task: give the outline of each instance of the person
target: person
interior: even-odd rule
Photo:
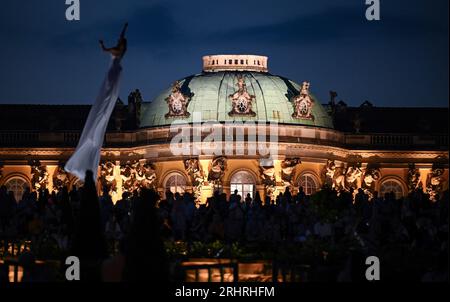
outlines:
[[[354,202],[355,209],[359,217],[360,216],[362,215],[362,211],[368,201],[368,198],[367,193],[366,195],[361,187],[360,189],[359,187],[358,192],[355,196],[355,204]]]
[[[100,209],[101,217],[102,229],[105,229],[107,221],[109,221],[113,211],[114,205],[112,201],[110,194],[109,196],[109,191],[107,186],[103,186],[103,194],[100,198]]]
[[[245,200],[246,207],[247,209],[251,207],[252,205],[252,198],[250,194],[251,193],[247,193]]]
[[[122,232],[119,224],[118,223],[116,217],[115,219],[115,215],[111,215],[109,220],[107,221],[105,229],[106,238],[116,240],[120,240],[122,236]]]
[[[186,207],[187,205],[179,193],[177,192],[173,201],[173,205],[171,213],[171,217],[173,225],[174,237],[175,240],[184,240],[186,235],[187,227],[187,218],[186,216],[187,212]]]
[[[196,210],[196,206],[195,201],[192,195],[192,194],[186,192],[183,196],[183,202],[185,205],[185,209],[186,229],[186,235],[189,240],[189,236],[190,236],[189,230],[191,229],[195,211]]]
[[[262,207],[262,201],[259,193],[258,192],[255,194],[254,203],[255,205],[261,207]]]
[[[100,45],[103,51],[108,52],[114,57],[120,58],[124,56],[124,55],[127,50],[127,41],[125,37],[125,35],[128,25],[128,23],[126,23],[123,28],[116,46],[109,48],[105,47],[103,40],[99,40]]]
[[[154,190],[144,189],[141,192],[141,197],[136,200],[135,210],[133,213],[133,217],[129,233],[124,244],[124,249],[125,263],[122,276],[124,281],[130,282],[143,281],[149,282],[156,281],[163,282],[169,280],[169,267],[168,260],[161,235],[161,229],[158,223],[155,205],[160,197]]]
[[[60,198],[59,207],[61,211],[61,224],[64,230],[68,236],[73,233],[74,223],[74,218],[73,214],[72,205],[71,206],[69,195],[67,187],[64,187],[61,192]]]
[[[210,222],[208,226],[208,239],[213,240],[221,240],[224,238],[225,232],[224,222],[217,202],[214,198],[215,197],[211,197],[207,199],[207,203],[211,206],[208,212],[209,219],[210,217]]]
[[[306,194],[305,196],[304,190],[302,186],[300,186],[296,198],[297,203],[303,204],[302,203],[304,202],[305,198]]]
[[[230,202],[234,201],[239,202],[240,202],[241,197],[240,196],[238,193],[238,191],[239,190],[235,189],[233,194],[230,197]]]
[[[285,191],[283,195],[284,198],[286,203],[289,204],[291,203],[292,199],[292,195],[290,191],[290,189],[291,188],[287,187],[286,186]]]
[[[80,261],[80,279],[83,281],[101,281],[101,262],[108,257],[107,246],[104,231],[101,226],[101,222],[99,201],[93,177],[93,172],[87,169],[85,176],[85,182],[80,203],[80,211],[74,236],[71,248],[71,255],[77,256]]]
[[[244,227],[244,222],[245,216],[244,211],[241,206],[241,204],[235,200],[230,200],[229,204],[228,215],[225,222],[225,233],[226,239],[232,242],[238,241],[241,238]]]
[[[128,227],[129,222],[130,204],[130,193],[128,192],[124,192],[121,199],[114,205],[114,210],[113,208],[114,215],[116,215],[117,220],[121,227],[122,231],[126,231]]]

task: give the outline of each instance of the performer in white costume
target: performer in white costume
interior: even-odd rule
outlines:
[[[85,174],[87,170],[93,171],[94,181],[97,177],[97,172],[100,159],[100,153],[106,129],[112,112],[118,97],[119,91],[119,85],[122,68],[120,63],[127,49],[127,42],[125,34],[128,24],[127,22],[123,29],[116,47],[106,48],[102,40],[100,40],[100,44],[103,51],[108,52],[112,55],[112,61],[108,72],[95,102],[90,111],[78,144],[74,153],[66,164],[64,169],[78,178],[84,181]]]

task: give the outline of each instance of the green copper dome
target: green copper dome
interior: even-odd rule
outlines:
[[[175,120],[183,120],[189,123],[192,122],[194,112],[201,112],[203,121],[216,121],[220,122],[233,121],[275,121],[279,123],[308,125],[328,128],[332,128],[332,120],[320,103],[312,94],[308,96],[314,101],[310,111],[312,118],[295,117],[294,98],[299,95],[302,87],[296,83],[280,76],[276,76],[266,72],[243,70],[214,70],[187,77],[178,81],[176,86],[181,94],[186,97],[186,106],[180,111],[187,112],[184,116],[169,115],[169,105],[168,98],[174,91],[172,87],[165,90],[151,102],[143,102],[141,109],[141,127],[148,127],[169,125]],[[245,113],[241,114],[240,109],[234,109],[232,103],[233,96],[238,92],[240,80],[243,84],[251,101],[251,114]],[[238,114],[232,114],[233,110],[238,110]]]

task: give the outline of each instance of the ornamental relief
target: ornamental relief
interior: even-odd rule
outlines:
[[[214,185],[221,185],[222,183],[222,179],[225,173],[225,171],[227,167],[227,158],[222,156],[220,156],[212,160],[208,175],[208,181],[212,183]]]
[[[420,171],[415,166],[415,164],[410,164],[408,170],[407,177],[407,181],[408,191],[411,192],[412,192],[422,187],[422,183],[420,180]]]
[[[193,192],[196,199],[197,201],[201,196],[201,190],[202,186],[207,184],[207,179],[204,174],[199,163],[199,160],[195,158],[191,158],[193,159],[185,159],[184,164],[186,171],[190,178],[193,188]]]
[[[381,177],[381,173],[380,169],[379,164],[368,164],[362,177],[362,187],[365,193],[369,195],[369,199],[372,199],[373,195],[375,191],[375,187],[376,181],[378,181]]]
[[[64,187],[69,188],[70,182],[70,175],[64,169],[64,163],[60,163],[53,173],[52,182],[53,180],[53,187],[57,192],[61,191]]]
[[[249,116],[253,117],[257,115],[252,109],[252,103],[255,98],[255,96],[248,93],[245,81],[243,77],[240,74],[237,78],[238,80],[237,85],[239,89],[228,97],[231,99],[232,110],[227,114],[230,116]]]
[[[290,159],[286,159],[282,161],[281,166],[281,178],[284,182],[284,186],[289,187],[296,185],[294,184],[292,179],[295,174],[295,172],[297,165],[301,163],[301,162],[300,158],[292,158]]]
[[[261,182],[264,186],[267,194],[271,196],[275,192],[276,188],[276,184],[275,169],[273,165],[261,165],[259,166],[260,172]]]
[[[41,190],[42,189],[46,189],[46,188],[48,184],[48,175],[49,175],[47,171],[46,166],[41,165],[41,164],[39,160],[30,160],[29,164],[31,168],[31,184],[33,189],[37,191]]]
[[[360,167],[360,163],[350,163],[346,165],[342,162],[338,167],[333,160],[328,160],[327,164],[324,168],[322,175],[323,179],[325,179],[325,183],[331,183],[332,188],[338,191],[342,190],[351,192],[356,189],[358,184],[357,180],[361,177],[362,171]]]
[[[312,109],[314,105],[314,100],[310,97],[309,91],[310,83],[305,81],[302,84],[299,95],[294,96],[291,101],[292,101],[294,108],[294,112],[292,115],[293,118],[298,119],[306,119],[314,121],[314,116],[312,113]]]
[[[122,191],[125,192],[132,192],[144,188],[154,188],[156,184],[156,169],[154,164],[142,161],[128,161],[121,167]]]
[[[187,111],[187,107],[190,101],[192,94],[191,96],[185,95],[181,92],[181,86],[179,81],[175,81],[172,86],[172,91],[170,95],[165,99],[168,105],[169,112],[165,116],[165,118],[188,118],[191,114]]]
[[[102,162],[100,165],[100,173],[98,177],[102,188],[106,188],[111,196],[117,194],[117,185],[114,174],[115,164],[110,161],[105,161],[107,162]]]
[[[430,196],[430,200],[435,201],[439,200],[439,195],[442,191],[443,189],[443,185],[445,180],[443,176],[444,172],[444,169],[438,166],[434,166],[431,170],[427,177],[427,184],[426,191],[429,195]]]

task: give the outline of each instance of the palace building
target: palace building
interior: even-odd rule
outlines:
[[[198,201],[203,202],[217,190],[230,194],[237,189],[242,196],[259,194],[264,201],[267,195],[272,198],[289,187],[294,192],[302,188],[306,194],[312,194],[325,185],[352,192],[362,187],[368,194],[394,192],[398,198],[406,195],[413,190],[420,189],[430,194],[432,199],[448,188],[448,108],[408,108],[378,107],[366,101],[360,107],[351,107],[336,99],[337,93],[330,91],[330,101],[322,104],[313,94],[315,85],[301,79],[292,80],[269,73],[268,57],[252,55],[215,55],[203,57],[203,71],[172,83],[155,98],[144,102],[139,89],[130,93],[127,104],[119,99],[110,120],[104,141],[98,179],[99,191],[106,185],[116,202],[125,193],[144,187],[154,187],[164,196],[166,191],[194,193]],[[75,149],[90,108],[88,105],[0,105],[0,186],[5,185],[19,201],[27,187],[33,190],[47,189],[51,191],[80,185],[77,179],[63,170],[64,165]],[[174,152],[174,147],[182,144],[190,149],[188,153]],[[187,141],[176,139],[186,137]]]

